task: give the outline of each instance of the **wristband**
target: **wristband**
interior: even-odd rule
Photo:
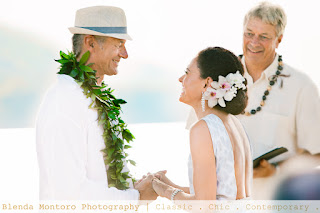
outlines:
[[[176,189],[172,192],[171,197],[171,201],[173,201],[175,196],[177,195],[177,193],[181,192],[184,190]]]

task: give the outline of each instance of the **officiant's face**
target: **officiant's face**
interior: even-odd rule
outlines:
[[[259,18],[253,18],[248,21],[244,27],[243,42],[243,53],[246,58],[246,62],[248,62],[256,64],[269,65],[274,59],[276,49],[281,41],[283,35],[277,36],[276,27],[270,24],[265,23]]]
[[[194,106],[197,104],[199,104],[202,96],[203,89],[205,84],[205,79],[200,78],[200,71],[197,65],[197,58],[196,58],[191,61],[190,65],[186,68],[185,74],[180,77],[179,80],[182,84],[182,91],[179,100],[180,101],[189,105]]]

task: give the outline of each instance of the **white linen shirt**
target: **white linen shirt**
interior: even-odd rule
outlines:
[[[281,155],[269,161],[276,162],[287,159],[296,154],[299,148],[307,150],[312,154],[320,153],[320,142],[319,138],[320,130],[320,100],[317,87],[308,76],[303,73],[296,70],[284,63],[281,74],[290,75],[290,77],[283,77],[279,77],[277,82],[272,88],[260,112],[250,116],[242,115],[237,116],[244,126],[250,140],[253,150],[253,159],[276,147],[283,146],[287,148],[288,152]],[[247,80],[248,96],[249,97],[246,111],[250,111],[260,105],[264,92],[269,84],[268,78],[276,73],[278,65],[278,56],[277,54],[272,64],[262,73],[260,78],[253,83],[252,77],[247,73],[246,67],[244,76]],[[280,78],[283,80],[283,87],[280,89]],[[242,62],[245,68],[245,57],[243,57]]]
[[[91,98],[86,98],[81,88],[70,76],[64,75],[58,75],[58,82],[48,91],[38,114],[36,129],[36,142],[39,166],[40,184],[40,200],[139,200],[139,193],[136,189],[120,190],[113,187],[109,189],[103,154],[101,150],[105,148],[104,141],[102,136],[103,130],[98,124],[96,110],[87,108],[91,102]]]

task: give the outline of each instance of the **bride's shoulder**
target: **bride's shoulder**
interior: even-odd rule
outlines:
[[[205,129],[209,129],[208,128],[206,121],[205,121],[201,119],[199,120],[192,125],[190,129],[190,134],[193,132],[199,133],[197,132],[201,131]]]
[[[203,120],[198,120],[190,129],[190,143],[200,143],[205,140],[202,139],[209,139],[210,137],[210,132],[206,122]]]
[[[205,159],[206,159],[206,156],[210,155],[211,152],[212,154],[213,147],[211,139],[210,131],[209,130],[207,124],[204,120],[200,120],[194,124],[190,130],[190,148],[192,159],[195,162],[200,162]]]

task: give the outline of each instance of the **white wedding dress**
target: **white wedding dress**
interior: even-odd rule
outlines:
[[[216,198],[218,200],[236,200],[237,192],[236,180],[235,176],[234,163],[234,157],[231,142],[226,129],[223,123],[220,118],[213,114],[210,114],[201,119],[206,122],[209,129],[212,140],[216,164],[217,185]],[[188,170],[190,189],[190,194],[194,194],[193,179],[193,170],[191,154],[190,153],[188,165]]]

